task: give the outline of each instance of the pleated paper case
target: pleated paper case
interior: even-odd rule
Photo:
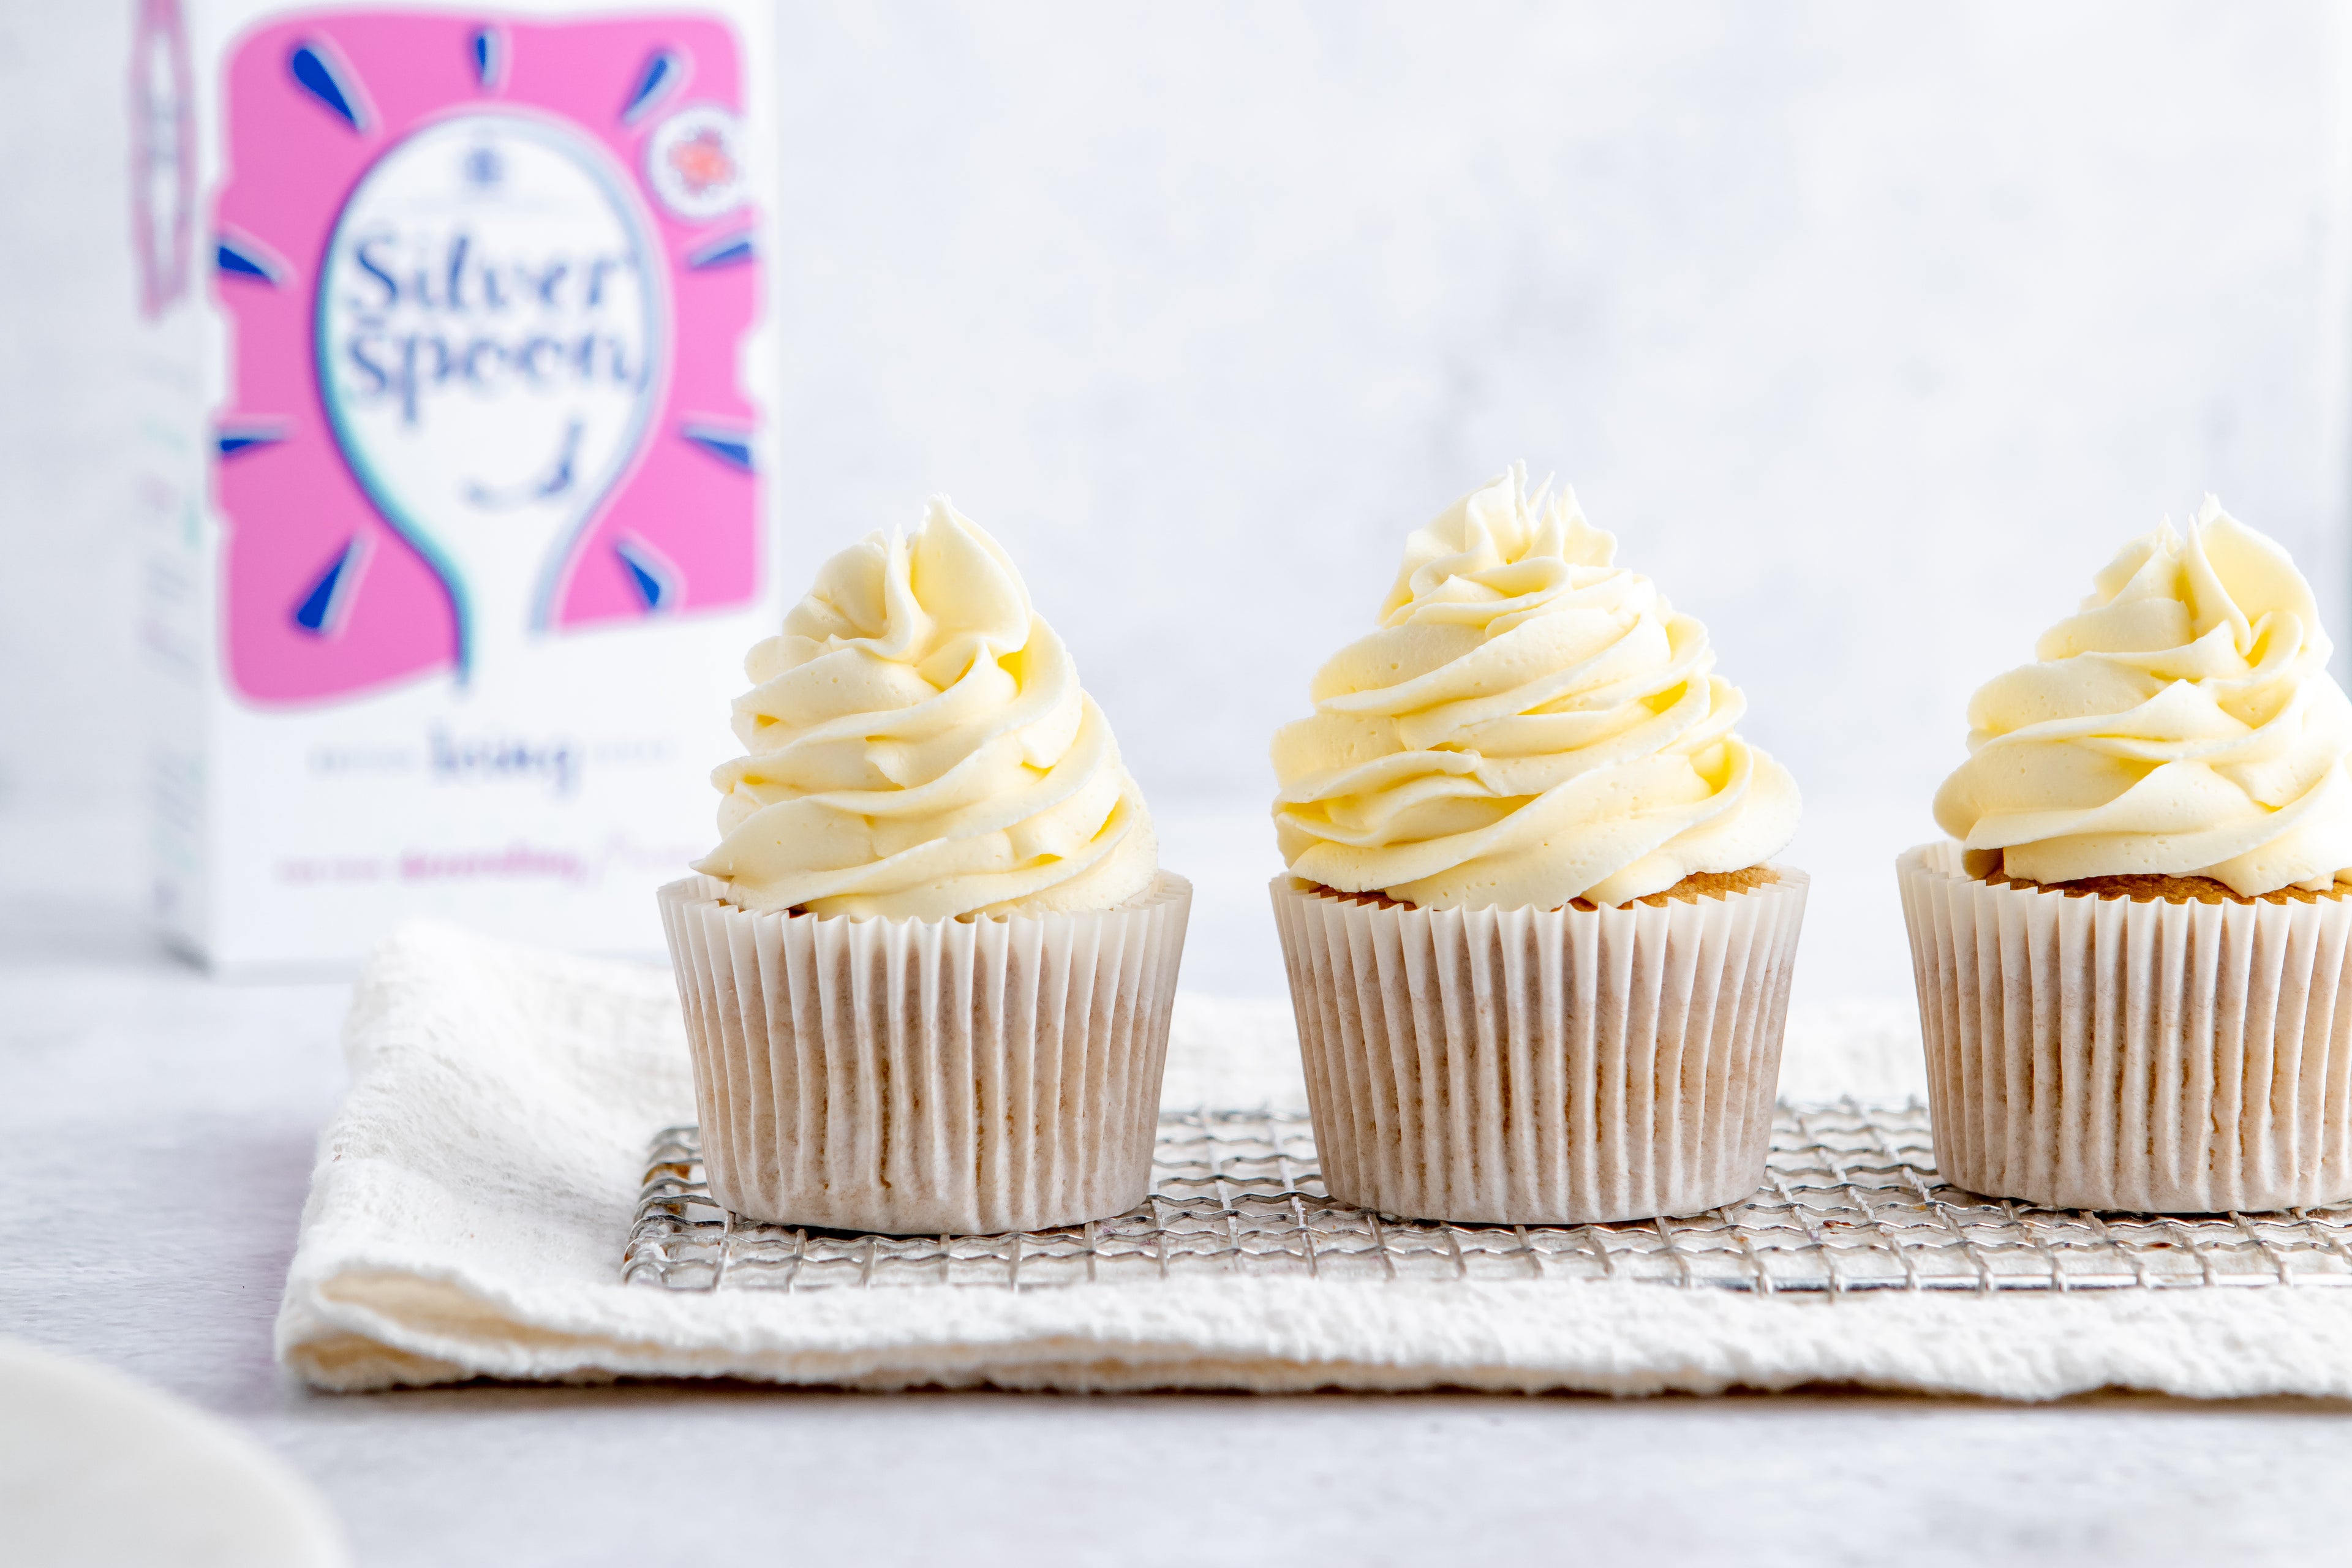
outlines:
[[[743,910],[723,901],[724,882],[698,876],[665,886],[659,895],[693,1058],[706,1171],[714,1196],[752,1219],[884,1234],[989,1234],[1081,1223],[1129,1210],[1147,1196],[1171,1011],[1192,889],[1186,879],[1162,870],[1148,892],[1112,910],[962,921],[896,921]]]
[[[1791,971],[1809,879],[1787,869],[1773,883],[1726,895],[1598,910],[1422,910],[1335,894],[1284,875],[1271,889],[1289,974],[1323,1177],[1334,1199],[1393,1215],[1474,1222],[1568,1224],[1700,1213],[1744,1198],[1763,1181]]]
[[[2352,1199],[2352,989],[2345,984],[2352,911],[2346,900],[2214,904],[2095,897],[1990,883],[1963,873],[1960,846],[1948,841],[1909,850],[1896,862],[1918,991],[1936,1156],[1942,1176],[1962,1189],[2055,1207],[2189,1213],[2310,1207]]]

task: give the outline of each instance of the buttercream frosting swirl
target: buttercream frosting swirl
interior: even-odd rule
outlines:
[[[2211,877],[2248,898],[2290,887],[2324,891],[2352,867],[2352,704],[2326,668],[2331,652],[2309,586],[2281,546],[2228,515],[2209,495],[2184,538],[2167,523],[2127,545],[2098,576],[2079,611],[2041,637],[2033,663],[2005,672],[1977,690],[1969,706],[1970,756],[1943,784],[1933,805],[1937,824],[1972,850],[2000,850],[2008,875],[2042,883],[2132,874]]]
[[[1587,523],[1570,490],[1528,492],[1524,467],[1515,466],[1410,536],[1400,573],[1380,612],[1381,627],[1328,661],[1310,686],[1316,712],[1278,731],[1272,754],[1280,786],[1274,811],[1281,850],[1293,874],[1346,892],[1376,891],[1425,908],[1559,907],[1578,898],[1612,906],[1669,888],[1692,873],[1739,871],[1763,863],[1792,837],[1801,814],[1797,789],[1784,768],[1733,732],[1746,701],[1719,676],[1704,626],[1673,611],[1649,579],[1612,564],[1614,539]]]
[[[933,920],[1109,909],[1149,889],[1157,874],[1156,841],[1149,815],[1099,708],[1083,689],[1064,643],[1034,610],[1022,577],[1000,546],[940,496],[913,536],[874,534],[831,558],[776,636],[753,647],[744,667],[754,687],[733,703],[733,728],[748,753],[715,770],[721,842],[695,868],[730,882],[729,900],[744,907],[867,918]]]

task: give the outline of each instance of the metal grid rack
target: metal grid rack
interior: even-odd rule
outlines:
[[[1847,1103],[1777,1111],[1766,1184],[1744,1203],[1693,1218],[1564,1226],[1463,1225],[1403,1220],[1339,1205],[1324,1194],[1308,1120],[1302,1111],[1213,1110],[1163,1114],[1155,1154],[1153,1195],[1131,1213],[1081,1226],[1000,1236],[911,1238],[857,1235],[754,1223],[726,1212],[703,1184],[698,1128],[674,1127],[657,1133],[620,1272],[625,1283],[688,1291],[943,1286],[1027,1289],[1223,1276],[1294,1276],[1328,1281],[1621,1280],[1757,1293],[1877,1290],[2059,1291],[2087,1289],[2352,1285],[2352,1208],[2195,1218],[2131,1217],[2044,1210],[1963,1193],[1937,1177],[1924,1107]]]

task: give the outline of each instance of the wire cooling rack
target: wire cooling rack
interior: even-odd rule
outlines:
[[[1847,1103],[1777,1110],[1766,1184],[1744,1203],[1692,1218],[1562,1226],[1444,1224],[1398,1219],[1338,1204],[1326,1195],[1304,1112],[1213,1110],[1163,1114],[1158,1136],[1152,1195],[1140,1207],[1112,1219],[1049,1231],[977,1237],[898,1238],[754,1223],[727,1212],[704,1185],[697,1127],[672,1127],[656,1135],[621,1270],[625,1283],[687,1291],[956,1286],[1024,1290],[1219,1276],[1311,1278],[1327,1281],[1620,1280],[1757,1293],[1887,1290],[2060,1291],[2088,1289],[2352,1285],[2352,1208],[2192,1218],[2128,1217],[2044,1210],[1963,1193],[1937,1177],[1924,1107]]]

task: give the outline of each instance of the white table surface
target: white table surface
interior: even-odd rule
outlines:
[[[244,1425],[324,1489],[370,1564],[938,1560],[982,1563],[1116,1557],[1129,1563],[1516,1560],[1660,1551],[1675,1561],[1962,1563],[2332,1561],[2347,1553],[2336,1499],[2352,1456],[2352,1406],[2287,1400],[2210,1406],[2139,1396],[2093,1397],[2043,1408],[1848,1394],[1617,1402],[1575,1397],[856,1395],[665,1385],[594,1389],[493,1387],[365,1396],[313,1395],[275,1366],[269,1333],[319,1128],[339,1095],[341,984],[222,987],[159,952],[143,932],[128,873],[86,877],[95,824],[0,818],[0,1130],[10,1155],[0,1236],[0,1331],[118,1366]]]

